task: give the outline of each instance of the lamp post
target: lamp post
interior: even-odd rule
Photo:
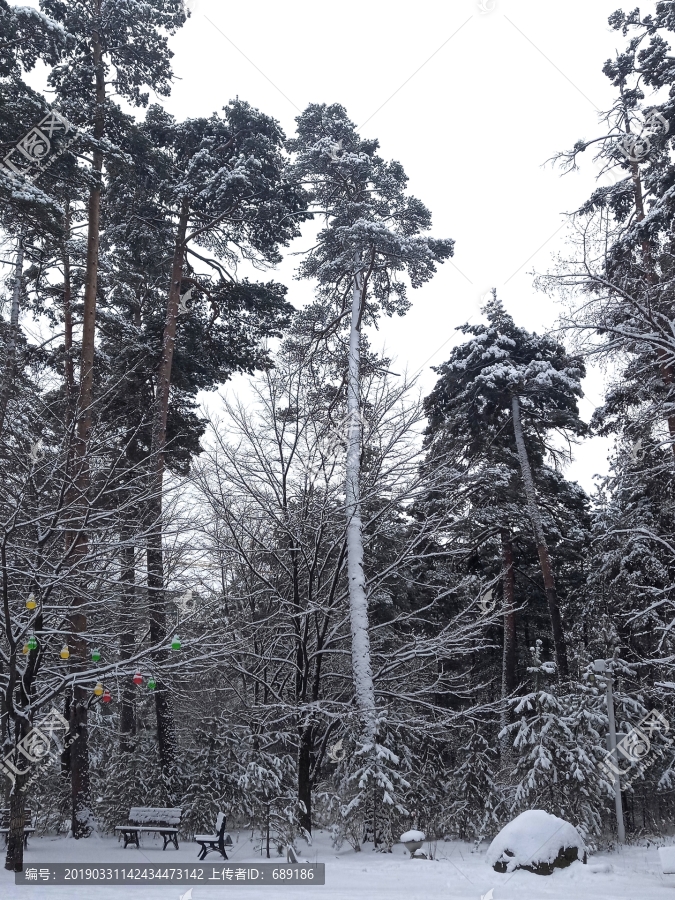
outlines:
[[[612,685],[612,675],[604,659],[600,659],[593,662],[593,669],[596,675],[605,682],[608,715],[610,752],[613,758],[614,768],[614,789],[618,839],[619,843],[625,843],[625,831],[622,804],[618,754],[617,748]]]

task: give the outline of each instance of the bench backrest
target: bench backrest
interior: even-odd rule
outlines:
[[[223,812],[219,812],[217,817],[215,829],[215,833],[220,837],[222,832],[224,830],[226,822],[226,817]]]
[[[132,807],[129,813],[129,823],[137,825],[148,825],[159,824],[176,827],[180,824],[182,813],[182,808],[162,808],[140,807]]]
[[[0,808],[0,827],[4,828],[8,828],[10,824],[10,813],[12,811],[8,808]],[[24,826],[32,826],[33,818],[31,809],[26,806],[24,816]]]

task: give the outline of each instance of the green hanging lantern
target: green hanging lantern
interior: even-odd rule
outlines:
[[[36,637],[32,634],[29,638],[27,642],[27,647],[28,645],[29,650],[33,650],[37,649],[37,645],[38,646]]]
[[[181,649],[181,642],[178,636],[174,635],[171,645],[172,650],[177,651]]]
[[[156,689],[157,683],[154,677],[155,676],[151,676],[148,681],[147,686],[148,690],[153,691]]]
[[[101,657],[101,654],[99,649],[98,648],[94,648],[91,653],[91,660],[96,663],[96,662],[100,661]]]

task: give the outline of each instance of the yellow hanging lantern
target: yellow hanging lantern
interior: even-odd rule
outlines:
[[[26,603],[26,608],[29,610],[34,610],[37,606],[37,602],[34,593],[31,593],[28,597]]]
[[[62,649],[60,652],[60,658],[64,660],[68,659],[70,655],[69,649],[67,644],[64,644]]]
[[[28,643],[24,643],[22,650],[23,655],[27,655],[29,652],[30,647],[29,649]]]
[[[93,692],[95,696],[100,697],[104,692],[104,688],[102,683],[98,682],[95,687],[94,686]]]

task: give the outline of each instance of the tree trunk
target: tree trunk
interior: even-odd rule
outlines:
[[[158,643],[166,637],[166,602],[163,573],[162,524],[162,507],[164,454],[171,381],[171,372],[175,344],[187,229],[189,218],[189,202],[185,197],[182,202],[173,256],[170,288],[168,297],[161,358],[157,378],[157,388],[153,424],[151,463],[152,474],[147,558],[148,570],[148,596],[150,608],[150,634],[152,643]],[[173,703],[167,686],[158,677],[155,698],[159,755],[163,772],[168,776],[175,764],[176,742]],[[160,661],[166,657],[165,651],[160,651],[156,658]]]
[[[546,595],[550,616],[559,678],[564,679],[568,677],[568,664],[566,647],[557,595],[548,548],[545,538],[540,514],[537,502],[533,479],[523,435],[518,396],[512,396],[513,425],[518,456],[538,553],[545,586]]]
[[[360,321],[364,288],[362,275],[356,273],[353,285],[349,350],[349,363],[347,393],[348,426],[346,466],[345,504],[347,523],[347,565],[352,645],[352,665],[357,707],[359,711],[365,740],[374,743],[376,735],[376,712],[370,648],[367,599],[363,566],[363,543],[360,492],[361,430],[360,403]]]
[[[101,179],[103,164],[103,153],[94,149],[92,166],[94,182],[90,190],[88,208],[88,230],[83,311],[78,428],[78,447],[80,455],[85,455],[91,428],[92,414],[97,284],[100,232]],[[105,129],[105,105],[106,95],[100,35],[97,29],[92,34],[92,54],[96,85],[96,109],[94,123],[94,137],[98,142],[103,138]],[[82,467],[83,475],[86,470]]]
[[[71,759],[70,745],[73,736],[69,725],[69,729],[64,741],[65,746],[60,758],[61,764],[61,774],[63,778],[69,778],[72,764]],[[72,688],[66,688],[64,696],[64,718],[71,724]]]
[[[4,757],[11,749],[9,734],[9,713],[8,711],[5,690],[0,690],[0,756]],[[10,780],[4,777],[4,793],[3,808],[7,808],[9,804],[11,785]],[[4,674],[4,667],[0,662],[0,674]]]
[[[164,586],[163,569],[162,535],[161,524],[158,528],[154,522],[161,521],[161,496],[153,499],[150,505],[152,512],[152,522],[148,535],[147,560],[147,576],[148,598],[150,613],[150,640],[154,647],[166,638],[166,602]],[[155,706],[157,722],[157,735],[159,756],[162,772],[170,785],[176,761],[176,737],[173,699],[165,682],[158,672],[155,676],[157,684],[155,691]],[[160,668],[162,663],[167,657],[167,650],[158,650],[154,658]]]
[[[267,807],[266,826],[266,856],[269,860],[270,856],[270,822],[271,812],[269,803]]]
[[[135,549],[131,541],[129,528],[123,527],[121,534],[121,576],[123,605],[121,618],[120,661],[129,660],[134,644],[135,604]],[[120,748],[122,752],[132,752],[134,748],[133,738],[136,733],[136,727],[134,711],[135,686],[127,677],[123,686],[120,716]]]
[[[166,430],[170,392],[172,365],[176,335],[183,267],[185,254],[185,241],[190,212],[188,199],[184,198],[182,202],[173,256],[170,288],[168,297],[162,348],[162,355],[157,376],[157,388],[153,426],[153,465],[161,480],[163,472],[163,457],[166,441]]]
[[[72,288],[70,258],[67,243],[71,236],[71,219],[70,202],[67,201],[64,220],[65,239],[63,245],[62,256],[64,275],[63,310],[64,328],[64,378],[66,399],[67,401],[66,420],[68,427],[74,415],[75,389],[75,380],[73,354]]]
[[[100,230],[101,179],[103,164],[103,153],[98,149],[93,152],[92,166],[94,183],[90,190],[88,208],[88,227],[78,405],[73,477],[75,483],[77,511],[80,526],[78,530],[72,555],[73,565],[81,568],[81,578],[84,579],[84,564],[88,551],[88,539],[82,524],[87,514],[90,475],[87,457],[92,425],[97,284]],[[83,687],[74,688],[71,718],[77,738],[71,751],[72,823],[74,838],[87,837],[91,832],[92,817],[89,788],[87,709],[88,693]],[[87,645],[81,636],[87,629],[86,606],[87,591],[77,591],[73,599],[70,621],[72,647],[71,652],[71,669],[76,672],[84,669],[87,656]],[[92,33],[92,58],[95,81],[96,103],[93,134],[97,142],[103,138],[105,129],[105,105],[106,95],[100,29],[98,24]]]
[[[298,798],[304,805],[306,811],[300,813],[300,826],[311,834],[312,830],[312,791],[311,768],[311,755],[313,731],[312,726],[300,729],[298,752]]]
[[[7,408],[12,386],[16,373],[16,354],[18,339],[18,326],[22,281],[24,254],[23,238],[19,238],[17,250],[9,330],[4,371],[0,388],[0,436],[3,432]]]
[[[75,685],[71,702],[70,729],[72,743],[70,747],[72,814],[71,824],[73,837],[77,839],[89,836],[93,829],[93,815],[90,805],[90,787],[89,770],[87,705],[90,698],[87,690],[81,686]]]
[[[510,532],[504,528],[501,533],[503,572],[503,605],[504,627],[502,686],[502,700],[512,694],[516,687],[516,670],[517,658],[516,635],[515,594],[515,577],[513,565],[513,549]]]
[[[10,798],[10,806],[9,830],[7,838],[5,869],[18,872],[22,871],[23,867],[25,808],[25,791],[21,789],[26,785],[28,776],[17,774]]]

